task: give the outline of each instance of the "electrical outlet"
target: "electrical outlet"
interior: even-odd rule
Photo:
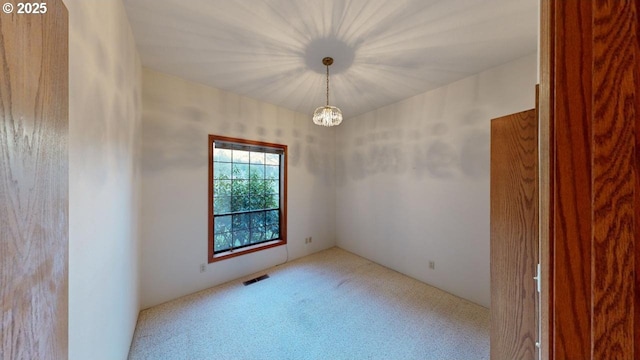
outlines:
[[[313,242],[312,241],[312,237],[310,235],[309,239],[309,243]]]
[[[435,268],[435,261],[429,261],[429,269],[430,269],[434,270]]]
[[[200,267],[200,272],[202,273],[206,271],[206,264],[201,264]]]

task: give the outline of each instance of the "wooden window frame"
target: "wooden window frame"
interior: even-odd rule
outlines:
[[[288,184],[287,180],[288,174],[288,154],[287,145],[235,138],[210,134],[208,137],[209,157],[208,172],[208,262],[210,263],[251,253],[287,244],[287,192]],[[218,253],[214,253],[214,182],[214,171],[213,167],[214,157],[214,142],[221,141],[259,147],[265,147],[281,149],[283,153],[280,166],[282,170],[281,178],[280,209],[280,235],[279,239]]]

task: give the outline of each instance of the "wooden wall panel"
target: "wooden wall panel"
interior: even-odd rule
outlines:
[[[67,145],[68,123],[68,27],[67,12],[61,0],[49,0],[47,14],[0,14],[0,112],[2,119],[0,131],[0,298],[2,307],[0,341],[0,359],[67,359],[67,345],[68,301],[67,297],[68,212],[68,154]]]
[[[538,243],[538,128],[537,115],[535,109],[491,120],[491,332],[491,359],[502,360],[512,359],[529,360],[537,359],[535,345],[537,338],[536,305],[537,294],[534,279],[537,261]]]

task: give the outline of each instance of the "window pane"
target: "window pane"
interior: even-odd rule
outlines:
[[[219,216],[214,218],[215,230],[216,234],[224,232],[228,232],[232,230],[232,216]]]
[[[251,229],[250,240],[252,244],[261,242],[265,240],[266,240],[264,228]]]
[[[265,193],[268,194],[278,194],[279,192],[279,180],[267,180],[265,181],[266,185]]]
[[[260,210],[265,209],[265,197],[261,195],[253,195],[251,196],[250,197],[250,205],[249,205],[251,210]]]
[[[222,196],[218,197],[214,197],[214,214],[222,214],[229,213],[231,210],[231,197],[227,196]]]
[[[266,164],[271,165],[280,165],[280,155],[267,153],[266,156]]]
[[[232,234],[233,233],[227,232],[223,233],[215,234],[214,241],[214,252],[224,251],[229,249],[231,248]]]
[[[233,215],[233,219],[232,221],[233,225],[233,229],[234,231],[243,230],[249,229],[251,219],[250,214],[235,214],[237,215]]]
[[[286,192],[281,190],[284,173],[283,162],[286,156],[279,147],[263,152],[263,146],[270,148],[267,144],[263,145],[241,140],[226,139],[222,140],[214,140],[210,165],[212,173],[213,208],[209,210],[212,217],[213,249],[215,253],[219,253],[280,238],[280,226],[285,224],[285,219],[281,217],[281,198]]]
[[[250,173],[252,180],[253,178],[264,179],[265,175],[265,167],[266,166],[262,165],[251,164],[250,167]]]
[[[249,165],[247,164],[241,164],[233,163],[233,179],[249,179]]]
[[[234,212],[248,211],[250,210],[250,206],[249,197],[247,196],[232,196],[231,205],[231,211]]]
[[[274,166],[268,165],[266,166],[265,177],[267,179],[279,179],[279,166]]]
[[[265,212],[254,212],[256,213],[251,213],[251,228],[265,227]]]
[[[214,149],[214,161],[227,162],[231,162],[231,150],[229,149],[223,149],[218,148]]]
[[[252,195],[256,194],[263,195],[265,194],[264,181],[262,180],[254,178],[250,180],[249,185],[249,193]]]
[[[249,191],[249,181],[247,180],[234,180],[232,184],[232,195],[239,196],[243,195],[247,195]]]
[[[232,184],[231,180],[218,180],[214,181],[214,196],[230,196],[231,194],[231,190]]]
[[[265,162],[265,153],[257,152],[251,152],[250,155],[250,163],[253,164],[264,164]]]
[[[249,152],[247,151],[237,150],[233,150],[233,162],[236,163],[249,163]]]
[[[258,179],[254,177],[249,182],[249,194],[264,194],[264,181]]]
[[[272,210],[266,212],[266,224],[270,225],[273,224],[279,224],[279,210]]]
[[[234,247],[238,247],[249,244],[250,234],[251,233],[247,230],[243,230],[239,231],[234,231],[232,234]]]
[[[280,238],[279,237],[279,225],[271,225],[266,228],[265,236],[266,240],[271,240]]]
[[[266,195],[265,198],[265,209],[270,209],[279,208],[279,195],[275,194],[276,195]]]
[[[232,164],[228,163],[214,162],[214,179],[230,179],[232,178],[231,165]]]

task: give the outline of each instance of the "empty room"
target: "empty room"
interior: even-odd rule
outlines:
[[[640,359],[640,221],[640,94],[640,0],[570,2],[547,0],[57,0],[29,3],[7,0],[0,15],[0,103],[3,119],[0,136],[0,255],[2,314],[0,359],[495,359]]]

